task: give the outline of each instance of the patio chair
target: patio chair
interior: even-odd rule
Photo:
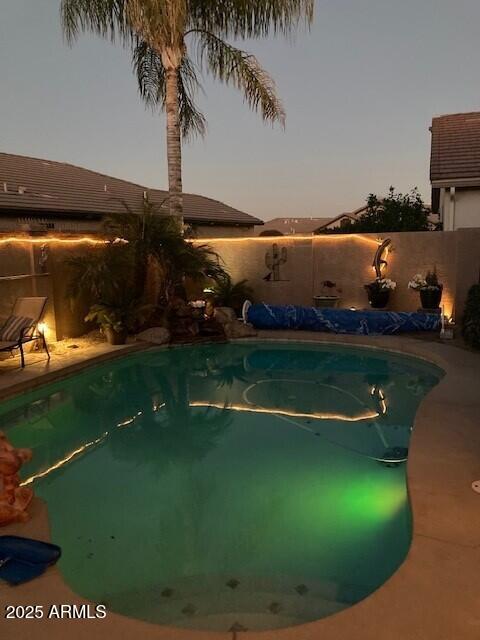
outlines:
[[[16,299],[12,312],[0,330],[0,352],[9,351],[13,354],[14,349],[19,349],[21,360],[21,369],[25,367],[24,345],[29,342],[41,340],[49,361],[50,356],[44,333],[38,329],[38,324],[44,312],[47,301],[47,297],[22,297]]]

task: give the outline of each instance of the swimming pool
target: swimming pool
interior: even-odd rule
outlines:
[[[420,401],[438,382],[443,373],[433,365],[379,351],[296,343],[251,343],[187,347],[143,352],[96,367],[1,405],[2,427],[14,445],[34,448],[33,460],[23,468],[23,478],[48,505],[53,541],[64,549],[59,566],[65,581],[74,591],[119,613],[165,625],[212,630],[273,629],[316,620],[357,603],[382,585],[404,561],[411,540],[411,518],[405,479],[405,464],[412,425]]]

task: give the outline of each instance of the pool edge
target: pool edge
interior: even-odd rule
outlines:
[[[360,640],[369,640],[379,634],[379,623],[383,640],[451,640],[455,637],[477,640],[480,632],[480,616],[474,593],[478,585],[476,566],[480,560],[480,500],[469,488],[468,475],[476,471],[480,477],[480,466],[470,443],[480,411],[480,355],[451,346],[400,337],[339,336],[278,331],[261,333],[254,339],[240,339],[232,342],[272,341],[339,344],[380,350],[418,358],[442,368],[446,374],[422,401],[415,417],[407,479],[413,517],[412,544],[403,563],[388,581],[363,601],[341,612],[315,622],[279,630],[237,634],[260,640],[335,640],[350,637]],[[154,625],[112,613],[102,622],[70,623],[69,634],[74,638],[103,638],[121,625],[124,638],[137,637],[176,640],[200,640],[235,637],[233,633],[191,631]],[[49,579],[56,584],[55,592],[60,591],[65,602],[87,602],[70,591],[55,568],[41,579],[12,591],[23,604],[32,604],[32,597],[49,586]],[[9,621],[16,638],[41,637],[60,638],[66,633],[68,621],[33,623]],[[35,535],[34,518],[22,527],[23,535]],[[76,372],[67,366],[57,380]],[[98,363],[96,359],[85,362],[79,370]],[[152,345],[142,345],[140,350],[149,349]],[[46,506],[43,505],[44,516],[48,519]],[[99,362],[111,359],[107,354]],[[126,350],[115,355],[126,355]],[[8,527],[1,532],[9,533]]]

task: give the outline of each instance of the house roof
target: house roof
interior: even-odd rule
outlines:
[[[161,206],[168,212],[168,192],[156,189],[149,189],[140,185],[65,163],[4,153],[0,153],[0,211],[18,214],[20,210],[28,213],[82,215],[101,216],[108,213],[125,211],[123,202],[127,203],[133,210],[140,210],[146,191],[150,202]],[[200,224],[245,225],[263,225],[261,220],[218,201],[202,196],[184,193],[184,217],[186,222]]]
[[[480,112],[473,112],[440,116],[433,119],[431,128],[432,138],[430,175],[432,184],[437,187],[454,185],[463,186],[470,184],[480,183]]]
[[[320,233],[331,225],[336,223],[343,219],[347,218],[353,221],[357,220],[357,217],[367,209],[367,205],[363,205],[363,206],[351,212],[345,212],[340,214],[333,218],[326,220],[323,224],[318,226],[314,231],[316,233]]]
[[[328,228],[329,226],[338,222],[343,219],[347,218],[353,221],[357,220],[355,216],[349,213],[342,213],[334,218],[329,220],[324,224],[319,226],[315,231],[315,232],[319,232],[323,230]]]
[[[269,231],[278,231],[285,235],[304,234],[312,233],[318,226],[330,220],[330,218],[296,217],[278,217],[267,221],[259,232],[263,233]]]

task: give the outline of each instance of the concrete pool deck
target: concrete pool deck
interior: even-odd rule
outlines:
[[[480,355],[454,346],[404,337],[367,337],[284,331],[261,331],[256,339],[348,344],[388,350],[425,359],[443,368],[447,374],[422,402],[416,416],[407,470],[408,484],[413,513],[413,538],[411,548],[405,562],[383,586],[363,601],[341,612],[313,623],[273,631],[255,632],[205,632],[162,627],[111,613],[103,620],[4,620],[6,605],[43,605],[45,612],[51,604],[87,603],[66,586],[56,568],[51,569],[41,578],[14,589],[0,582],[0,638],[5,639],[103,639],[111,635],[114,639],[171,640],[244,639],[254,640],[373,640],[379,637],[383,640],[479,640],[480,634],[480,496],[472,491],[470,483],[480,478]],[[29,523],[2,528],[0,535],[12,533],[49,540],[47,508],[42,501],[35,499]],[[56,376],[62,377],[71,373],[70,364],[56,368]],[[51,380],[51,370],[46,380],[41,374],[35,376],[35,385]],[[89,358],[74,364],[75,369],[93,363]]]

